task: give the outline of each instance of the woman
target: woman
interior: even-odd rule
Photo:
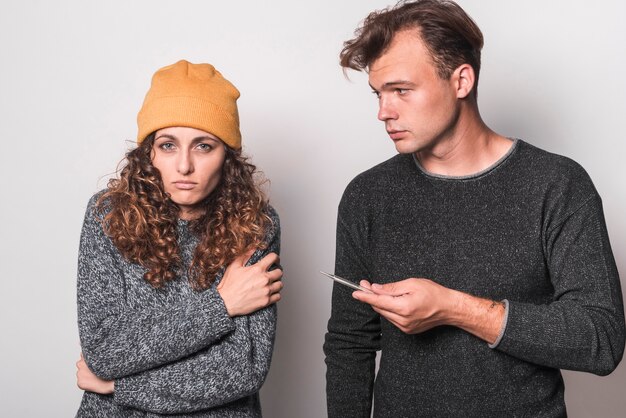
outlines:
[[[282,272],[278,266],[279,232],[278,216],[266,201],[254,179],[255,168],[241,154],[241,140],[236,102],[240,92],[210,65],[180,61],[156,72],[138,117],[138,147],[128,153],[120,177],[109,182],[108,188],[90,199],[81,236],[78,275],[78,318],[82,353],[77,365],[78,386],[85,391],[77,417],[138,417],[166,415],[205,417],[261,417],[258,393],[269,369],[276,325],[276,303],[280,298]]]

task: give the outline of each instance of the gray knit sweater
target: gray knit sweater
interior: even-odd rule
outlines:
[[[411,155],[398,155],[356,177],[347,188],[340,204],[337,227],[336,273],[354,281],[365,278],[382,284],[410,277],[427,277],[445,286],[482,297],[509,301],[508,322],[499,345],[491,350],[485,342],[457,328],[444,325],[416,335],[404,334],[365,304],[352,299],[350,289],[334,285],[332,311],[325,343],[329,418],[369,417],[374,392],[374,417],[418,417],[565,417],[563,382],[559,369],[581,370],[603,375],[612,372],[623,356],[625,332],[624,315],[620,284],[604,221],[600,198],[586,172],[575,161],[543,151],[518,139],[509,154],[490,169],[473,176],[457,178],[432,176],[421,170]],[[380,369],[374,381],[374,362],[376,351],[381,350]]]
[[[78,270],[78,322],[82,351],[89,367],[98,377],[115,381],[115,393],[105,396],[85,391],[77,417],[152,417],[166,415],[180,417],[261,417],[258,392],[269,370],[276,328],[276,306],[272,305],[247,316],[230,318],[215,287],[221,278],[221,273],[212,287],[202,292],[194,291],[189,285],[186,272],[162,289],[155,289],[142,278],[144,270],[141,266],[127,262],[105,234],[94,210],[97,194],[89,202],[81,235]],[[178,240],[185,266],[189,266],[197,241],[185,220],[178,223]],[[255,252],[249,262],[253,264],[269,252],[279,252],[280,238],[279,218],[271,207],[269,211],[274,225],[267,238],[268,250]]]

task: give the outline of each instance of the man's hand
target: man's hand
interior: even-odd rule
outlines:
[[[400,281],[382,285],[372,284],[364,280],[359,283],[373,292],[353,291],[353,297],[358,300],[370,304],[374,310],[393,324],[402,331],[408,334],[414,334],[423,332],[440,325],[450,325],[458,327],[490,343],[495,342],[504,323],[504,304],[480,298],[447,288],[427,279],[410,278]]]
[[[418,279],[413,278],[382,285],[370,283],[364,280],[359,284],[369,289],[374,293],[358,291],[353,292],[353,298],[371,305],[373,309],[388,320],[402,331],[409,334],[421,333],[433,327],[446,324],[442,315],[443,305],[451,299],[448,295],[449,290],[427,279]]]
[[[94,374],[88,367],[81,352],[79,361],[76,363],[77,369],[77,384],[80,389],[101,394],[109,394],[114,392],[114,381],[109,381],[101,379]]]

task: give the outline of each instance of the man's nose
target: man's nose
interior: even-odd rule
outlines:
[[[398,114],[393,105],[393,101],[390,97],[382,96],[379,99],[379,109],[377,117],[381,121],[386,121],[392,119],[398,119]]]

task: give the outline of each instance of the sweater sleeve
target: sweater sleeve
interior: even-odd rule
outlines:
[[[530,362],[550,367],[591,372],[600,375],[611,374],[623,356],[625,337],[624,312],[619,276],[611,250],[600,199],[596,194],[561,221],[547,230],[545,240],[545,252],[549,271],[554,290],[554,297],[552,303],[540,305],[509,300],[509,312],[507,325],[501,341],[497,349]]]
[[[117,379],[115,383],[114,399],[118,404],[160,414],[185,413],[207,409],[225,404],[258,393],[269,371],[275,336],[277,316],[277,308],[274,304],[248,315],[235,318],[235,330],[221,340],[186,358],[149,370]],[[266,250],[257,252],[250,258],[249,265],[255,263],[270,252],[280,253],[280,229],[278,216],[272,212],[274,227]]]
[[[94,210],[97,194],[91,200],[88,206],[80,240],[77,287],[78,321],[82,352],[89,367],[96,375],[106,380],[110,380],[156,367],[190,355],[213,343],[234,330],[235,326],[216,290],[210,289],[186,300],[178,300],[157,307],[148,305],[130,309],[125,303],[125,280],[120,263],[120,256],[113,244],[105,234]]]
[[[380,317],[371,307],[352,298],[352,289],[335,283],[333,289],[331,315],[328,325],[328,331],[325,337],[324,351],[326,356],[326,387],[328,418],[348,418],[352,417],[369,418],[371,413],[376,351],[380,349]],[[371,279],[367,266],[367,217],[356,214],[351,205],[350,191],[347,191],[340,205],[337,226],[336,259],[335,273],[350,280],[357,282],[362,279]]]

